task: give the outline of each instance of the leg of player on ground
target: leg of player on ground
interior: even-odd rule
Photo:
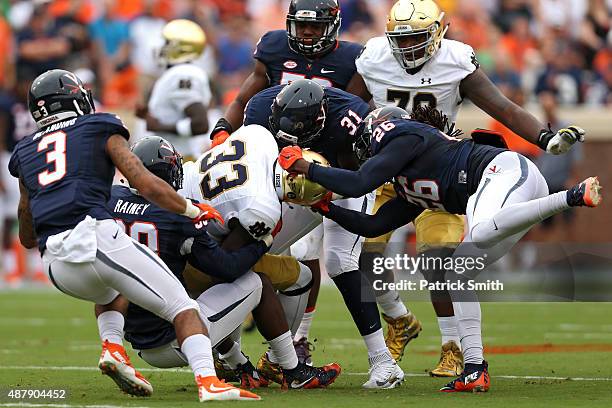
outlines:
[[[367,347],[370,366],[370,378],[363,386],[367,388],[393,388],[403,381],[404,374],[392,357],[385,343],[377,307],[375,302],[373,288],[359,268],[359,260],[363,238],[347,231],[331,220],[326,218],[323,222],[324,226],[324,240],[325,262],[326,271],[338,288],[351,315]],[[338,200],[337,204],[349,209],[366,212],[371,209],[373,200],[366,197],[350,199]]]
[[[113,221],[96,222],[97,251],[95,261],[91,263],[71,263],[56,259],[47,251],[44,256],[45,269],[56,287],[69,295],[94,301],[99,305],[108,305],[115,301],[120,292],[129,300],[169,321],[174,323],[178,342],[194,373],[200,394],[200,400],[217,399],[222,396],[229,399],[259,398],[253,394],[244,392],[217,381],[214,370],[210,340],[205,336],[206,332],[197,312],[198,306],[196,302],[190,299],[179,281],[152,251],[129,238]],[[133,369],[122,346],[105,341],[99,367],[114,379],[122,390],[137,395],[149,395],[153,389],[144,378]],[[210,386],[223,391],[218,393],[209,393]],[[104,318],[101,326],[104,328]]]

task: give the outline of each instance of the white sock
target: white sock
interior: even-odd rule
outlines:
[[[219,357],[227,363],[232,369],[236,369],[240,364],[245,364],[248,360],[242,352],[238,343],[234,342],[232,347],[227,353],[223,354],[219,354]]]
[[[200,376],[205,377],[212,376],[216,376],[213,359],[210,339],[202,334],[196,334],[186,338],[181,345],[181,350],[186,357],[195,376]]]
[[[103,343],[106,339],[111,343],[123,345],[122,341],[124,324],[124,317],[119,311],[108,311],[102,313],[98,316],[97,321],[100,337]]]
[[[312,323],[313,317],[315,313],[314,307],[311,311],[304,313],[299,327],[296,332],[294,339],[298,341],[302,338],[308,339],[309,335],[309,331]]]
[[[481,317],[480,302],[471,302],[453,302],[454,310],[458,325],[458,330],[461,341],[461,348],[463,352],[465,363],[480,364],[484,361],[481,331]]]
[[[364,336],[362,336],[368,350],[368,356],[371,358],[377,356],[386,352],[388,353],[387,347],[385,343],[382,329],[380,329],[375,332]]]
[[[458,331],[458,327],[457,320],[455,316],[451,316],[449,317],[437,317],[440,332],[441,334],[441,340],[442,346],[452,340],[461,349],[460,339]]]
[[[271,349],[268,355],[271,362],[279,364],[284,369],[294,369],[298,364],[298,359],[293,344],[292,336],[290,331],[288,331],[269,341],[268,342]]]
[[[406,307],[402,301],[400,297],[398,292],[394,290],[390,290],[382,295],[376,297],[376,301],[382,310],[385,315],[394,319],[405,315],[409,313],[408,309]]]

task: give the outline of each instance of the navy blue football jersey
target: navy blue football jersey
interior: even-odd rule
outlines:
[[[323,88],[328,101],[327,115],[321,137],[310,149],[323,155],[333,167],[338,167],[338,153],[342,151],[351,150],[359,125],[371,109],[361,98],[336,88]],[[257,124],[270,130],[269,119],[272,113],[271,108],[273,101],[285,85],[279,85],[262,91],[254,96],[249,102],[245,110],[244,125]]]
[[[355,59],[360,55],[363,47],[359,44],[343,41],[338,41],[337,47],[332,51],[317,59],[311,60],[304,56],[295,52],[289,47],[287,30],[275,30],[267,33],[262,37],[256,47],[254,58],[263,63],[266,67],[271,86],[285,84],[298,79],[311,79],[326,87],[333,87],[345,89],[356,71]]]
[[[477,145],[470,139],[458,139],[449,137],[435,128],[415,121],[398,119],[381,123],[373,132],[371,149],[374,155],[378,153],[392,140],[398,137],[410,139],[411,146],[402,157],[406,164],[393,180],[396,192],[408,202],[427,209],[442,209],[454,214],[464,214],[469,196],[474,193],[482,175],[483,167],[497,155],[506,150],[484,145]]]
[[[126,234],[156,252],[184,286],[183,273],[187,260],[186,256],[181,255],[180,249],[185,240],[190,237],[209,237],[204,226],[197,227],[186,217],[172,213],[153,204],[126,186],[113,186],[111,198],[108,204],[115,219],[124,226]],[[125,327],[125,336],[135,349],[149,349],[169,343],[175,339],[175,333],[173,325],[150,312],[130,302]]]
[[[22,139],[16,146],[9,163],[9,169],[12,175],[21,179],[27,191],[40,249],[44,249],[48,237],[73,228],[88,215],[99,220],[113,218],[106,205],[110,195],[115,168],[106,151],[108,137],[117,134],[129,139],[129,131],[117,116],[105,113],[82,116],[53,124],[40,131]]]

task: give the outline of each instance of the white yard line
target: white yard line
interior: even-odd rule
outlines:
[[[522,379],[545,380],[560,380],[583,381],[612,381],[612,377],[571,377],[549,376],[533,376],[529,375],[525,376],[501,375],[491,376],[498,379]],[[80,366],[0,366],[0,370],[36,370],[79,371],[98,371],[98,367]],[[170,369],[147,368],[143,368],[138,371],[147,372],[179,372],[190,373],[191,370],[182,368]],[[429,375],[425,373],[404,373],[408,377],[428,377]],[[368,372],[346,372],[347,375],[354,376],[367,376]]]

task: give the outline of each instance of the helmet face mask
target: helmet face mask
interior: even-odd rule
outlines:
[[[326,122],[327,108],[327,99],[321,86],[310,80],[297,80],[286,86],[276,97],[271,107],[272,113],[269,119],[269,128],[281,146],[292,145],[297,145],[303,148],[312,147],[320,138]]]
[[[173,189],[177,191],[181,189],[183,184],[183,177],[182,156],[171,143],[161,137],[155,136],[149,136],[140,140],[133,145],[131,150],[142,162],[145,167],[153,174],[167,182]]]
[[[387,28],[385,33],[389,42],[392,53],[402,68],[407,70],[418,68],[428,61],[437,51],[448,27],[442,25],[444,14],[432,0],[417,1],[413,0],[399,0],[392,8],[388,17]]]
[[[316,57],[333,49],[336,45],[338,34],[341,23],[339,6],[336,0],[292,0],[289,9],[286,20],[286,26],[288,37],[289,45],[292,50],[307,57]]]
[[[206,43],[206,35],[199,25],[189,20],[180,19],[173,20],[166,24],[162,32],[162,35],[165,42],[159,51],[158,57],[162,65],[173,65],[190,62],[200,57],[204,50]]]
[[[85,88],[83,82],[73,73],[68,71],[56,69],[45,72],[36,78],[31,84],[28,95],[28,104],[30,112],[37,125],[41,129],[57,122],[92,113],[95,113],[95,107],[91,91]]]

